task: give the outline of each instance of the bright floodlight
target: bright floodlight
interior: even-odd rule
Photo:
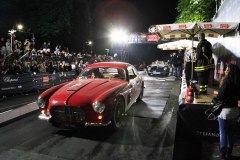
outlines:
[[[92,46],[90,45],[92,45],[92,41],[88,41],[88,45]]]
[[[126,31],[120,30],[113,30],[110,34],[111,41],[114,42],[126,42],[127,40],[127,35]]]
[[[23,29],[23,25],[22,24],[18,24],[17,27],[18,30],[22,30]]]

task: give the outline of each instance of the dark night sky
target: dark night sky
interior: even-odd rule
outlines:
[[[177,13],[176,7],[177,7],[178,0],[158,1],[160,0],[131,0],[127,1],[115,0],[106,0],[97,7],[95,13],[96,17],[99,21],[99,25],[98,36],[100,36],[100,39],[105,36],[105,34],[109,32],[108,29],[112,27],[120,26],[124,28],[127,28],[129,32],[147,32],[150,25],[157,24],[163,24],[174,23],[176,19]],[[148,64],[157,59],[160,60],[168,60],[170,51],[161,51],[157,49],[156,45],[147,44],[143,45],[135,44],[137,45],[131,45],[129,49],[131,53],[130,60],[136,60],[131,62],[136,63],[145,61]],[[98,48],[103,48],[102,46]]]
[[[161,24],[174,23],[176,19],[177,13],[176,9],[178,0],[168,0],[164,1],[160,0],[91,0],[95,5],[90,7],[90,13],[92,22],[92,30],[93,36],[95,40],[93,48],[98,52],[103,52],[107,46],[107,37],[109,32],[111,28],[120,27],[126,28],[130,32],[147,32],[150,25],[157,24]],[[135,55],[142,61],[147,55],[148,59],[150,56],[149,62],[157,58],[154,56],[159,55],[160,51],[156,49],[156,45],[133,45],[130,47],[134,48],[131,52],[138,52],[138,55]],[[5,26],[9,23],[9,28],[16,22],[20,12],[24,6],[22,3],[23,6],[13,6],[5,10],[5,18],[1,16],[0,19]],[[79,15],[77,12],[78,17],[75,19],[82,19],[81,16],[86,16],[84,5],[82,8],[79,6],[74,6],[75,9],[79,9]],[[84,34],[81,33],[75,34],[76,40],[73,36],[72,39],[75,43],[78,38]],[[89,1],[87,0],[75,0],[80,5],[81,5]],[[3,29],[0,25],[0,33],[7,33],[7,30]],[[86,23],[82,21],[80,22],[75,22],[79,25]],[[80,30],[78,26],[75,26],[76,31]],[[0,9],[5,7],[4,6],[0,6]],[[5,4],[0,2],[1,5]],[[24,0],[27,2],[29,0]],[[157,57],[158,59],[162,57]]]
[[[158,24],[173,23],[176,19],[177,13],[176,9],[178,0],[170,0],[162,2],[158,0],[130,0],[126,1],[120,0],[105,0],[96,7],[95,12],[96,19],[99,21],[100,26],[107,28],[109,28],[112,26],[121,26],[127,28],[131,32],[147,32],[149,26],[154,24]],[[99,30],[101,32],[103,31]]]
[[[142,24],[142,29],[148,28],[150,25],[155,24],[163,24],[172,23],[175,21],[177,14],[176,8],[177,6],[177,1],[179,0],[170,0],[166,1],[152,0],[143,0],[145,1],[141,1],[137,2],[141,18],[140,20],[140,24]],[[145,23],[142,23],[143,22]]]

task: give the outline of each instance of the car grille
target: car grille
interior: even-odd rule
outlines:
[[[86,117],[86,112],[81,108],[65,106],[56,106],[51,108],[50,113],[54,121],[59,122],[82,122]]]
[[[164,72],[164,67],[153,67],[149,70],[152,72],[155,71],[160,72]]]

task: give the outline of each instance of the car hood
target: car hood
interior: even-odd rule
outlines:
[[[54,93],[51,97],[49,102],[49,106],[66,106],[64,105],[73,106],[84,106],[88,105],[92,103],[96,100],[100,100],[100,101],[109,95],[120,90],[126,86],[127,86],[127,82],[122,80],[112,79],[113,80],[103,79],[81,79],[79,80],[75,80],[62,87]]]

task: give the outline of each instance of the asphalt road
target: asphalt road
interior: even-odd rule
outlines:
[[[167,160],[172,159],[174,147],[175,132],[176,124],[176,111],[178,104],[178,98],[180,83],[180,81],[174,81],[173,79],[165,78],[149,77],[143,73],[142,73],[145,77],[145,89],[143,101],[136,104],[129,109],[126,121],[126,126],[115,132],[111,132],[106,128],[83,127],[78,129],[62,128],[55,128],[46,122],[41,121],[37,118],[39,113],[35,112],[23,118],[13,122],[0,128],[0,159],[3,160],[57,160],[74,160],[78,159],[85,160],[120,160],[124,159],[131,160]]]
[[[0,113],[5,112],[9,110],[17,108],[22,106],[36,101],[37,97],[40,94],[36,92],[28,92],[30,93],[19,94],[8,96],[0,99]]]

